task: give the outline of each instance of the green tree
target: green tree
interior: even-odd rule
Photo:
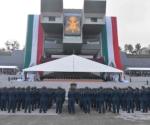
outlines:
[[[129,51],[128,46],[128,44],[125,44],[124,47],[124,51],[127,53]]]
[[[7,50],[10,51],[10,50],[11,46],[10,48],[11,44],[9,41],[6,41],[5,44]]]
[[[13,41],[12,44],[12,50],[18,50],[20,45],[19,45],[18,41]]]
[[[129,53],[133,54],[133,50],[134,50],[133,46],[130,44],[129,43],[128,48]]]
[[[0,52],[5,52],[5,48],[0,48]]]
[[[135,46],[135,48],[136,54],[140,54],[141,46],[140,42],[139,44],[138,42]]]
[[[10,51],[18,50],[20,45],[19,45],[18,41],[6,41],[5,44],[7,50]]]

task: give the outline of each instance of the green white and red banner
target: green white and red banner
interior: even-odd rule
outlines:
[[[103,26],[102,35],[102,51],[105,62],[105,64],[115,67],[119,69],[122,69],[122,66],[120,56],[120,51],[118,41],[118,36],[117,25],[117,21],[116,17],[106,17],[105,20],[105,25]]]
[[[27,34],[25,51],[24,62],[24,68],[27,68],[34,65],[39,64],[41,63],[41,59],[43,54],[43,44],[44,46],[43,39],[43,31],[42,26],[40,22],[40,16],[38,15],[29,15],[28,17]],[[106,17],[105,20],[105,25],[103,26],[102,35],[102,51],[105,62],[105,64],[110,65],[119,69],[122,69],[122,66],[120,56],[120,52],[118,42],[118,36],[117,25],[117,21],[116,17]]]
[[[43,31],[40,21],[40,16],[38,15],[29,15],[28,18],[27,30],[26,43],[25,49],[24,64],[24,68],[27,68],[34,65],[39,64],[40,64],[41,59],[43,54]]]

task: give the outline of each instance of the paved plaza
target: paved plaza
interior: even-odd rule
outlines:
[[[149,125],[150,123],[150,112],[148,113],[134,112],[136,113],[127,113],[122,111],[118,114],[114,114],[109,112],[104,114],[100,114],[95,111],[92,110],[90,114],[86,114],[81,111],[77,105],[76,108],[76,113],[77,114],[73,115],[68,114],[67,109],[67,104],[65,104],[63,108],[63,113],[61,114],[56,114],[55,111],[55,106],[51,109],[45,114],[40,114],[38,110],[35,111],[31,113],[32,114],[26,113],[26,114],[22,111],[14,113],[16,114],[4,112],[0,111],[0,125]],[[37,82],[18,82],[14,81],[8,82],[7,80],[7,76],[1,76],[0,79],[0,87],[4,87],[5,86],[9,87],[14,86],[18,87],[35,86],[40,87],[44,86],[48,87],[57,88],[57,86],[61,86],[63,88],[69,89],[71,81],[53,81]],[[102,86],[107,88],[108,87],[118,86],[119,87],[126,87],[131,86],[135,88],[135,87],[148,86],[145,81],[146,79],[150,80],[150,78],[135,77],[132,77],[132,83],[125,83],[105,82],[106,83],[96,81],[92,83],[84,81],[80,82],[76,82],[78,88],[87,86],[93,88],[99,87]],[[75,82],[75,81],[73,81],[71,82]]]
[[[128,114],[124,112],[122,112],[118,115],[117,115],[110,113],[103,114],[99,114],[95,112],[94,111],[89,114],[85,114],[79,111],[74,115],[71,115],[66,112],[62,112],[64,113],[59,115],[55,114],[52,110],[51,114],[49,111],[47,114],[41,114],[37,113],[27,114],[21,113],[23,114],[1,114],[0,112],[0,125],[149,125],[150,121],[150,113],[147,114],[139,113]]]

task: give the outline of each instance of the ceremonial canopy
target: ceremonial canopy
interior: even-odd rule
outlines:
[[[52,61],[37,65],[27,68],[22,71],[26,72],[39,71],[48,72],[100,72],[117,73],[121,73],[124,71],[105,65],[91,60],[75,55],[72,55],[65,57]]]

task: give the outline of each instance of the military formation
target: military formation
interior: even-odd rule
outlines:
[[[16,87],[8,88],[5,87],[0,89],[0,107],[1,111],[6,111],[14,113],[17,111],[24,110],[25,113],[30,113],[35,110],[38,109],[39,111],[39,113],[45,113],[51,108],[53,104],[56,104],[56,113],[62,113],[62,110],[63,104],[65,100],[65,90],[61,88],[54,89],[50,88],[43,87],[41,88],[32,87],[22,88],[14,88]]]
[[[134,111],[141,111],[145,113],[149,111],[150,109],[150,88],[148,88],[142,87],[141,89],[137,88],[134,89],[130,87],[126,88],[120,88],[114,87],[113,89],[111,88],[105,88],[99,87],[101,88],[92,89],[88,88],[74,89],[70,89],[68,93],[68,109],[69,113],[75,113],[75,105],[78,104],[81,110],[85,113],[90,113],[91,110],[94,110],[98,112],[99,113],[111,112],[115,113],[119,113],[120,110],[126,111],[128,113],[134,113]]]
[[[134,89],[130,87],[126,88],[116,88],[118,87],[110,88],[101,88],[103,87],[91,89],[92,88],[85,87],[87,88],[80,88],[78,89],[74,88],[70,88],[67,94],[66,93],[65,89],[63,89],[59,87],[57,89],[47,88],[46,87],[38,88],[34,87],[18,88],[13,87],[9,88],[3,87],[5,88],[0,88],[0,109],[1,111],[5,111],[14,113],[18,111],[22,111],[22,110],[26,113],[30,113],[38,109],[39,113],[46,113],[50,108],[51,110],[52,106],[56,107],[56,113],[62,113],[63,106],[65,101],[66,100],[68,108],[68,112],[71,114],[75,114],[76,112],[76,108],[78,107],[85,113],[90,113],[92,109],[93,110],[98,112],[99,113],[111,112],[115,113],[119,113],[121,109],[122,110],[125,111],[129,113],[133,113],[135,111],[140,111],[145,113],[149,111],[150,109],[150,88],[148,88],[142,87],[141,89],[137,88]],[[67,100],[66,98],[67,95]]]

